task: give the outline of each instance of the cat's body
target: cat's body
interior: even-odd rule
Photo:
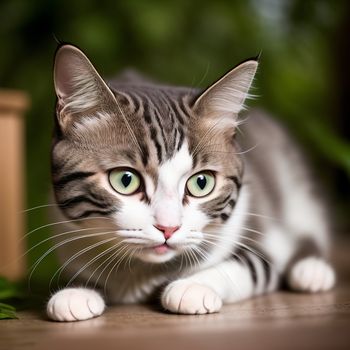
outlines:
[[[56,214],[59,220],[68,221],[65,232],[56,237],[64,272],[78,288],[67,288],[53,295],[48,305],[48,315],[54,320],[76,320],[90,318],[101,314],[104,308],[103,299],[93,288],[104,294],[109,303],[143,302],[155,296],[160,298],[164,308],[174,312],[191,314],[217,312],[221,305],[275,290],[284,278],[291,289],[309,292],[327,290],[334,285],[334,270],[323,260],[328,250],[328,226],[323,207],[315,197],[311,179],[300,153],[283,129],[260,111],[252,111],[245,116],[246,121],[238,127],[237,114],[241,109],[256,69],[256,61],[246,61],[201,94],[193,89],[165,87],[136,80],[113,82],[106,86],[83,54],[72,46],[63,46],[56,57],[57,125],[53,149],[53,180],[58,207]],[[130,185],[137,189],[128,193]]]

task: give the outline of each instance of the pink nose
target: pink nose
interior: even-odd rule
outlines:
[[[160,225],[156,224],[157,225],[153,225],[159,230],[162,231],[165,238],[165,239],[169,239],[174,233],[175,232],[180,228],[180,226],[170,227]]]

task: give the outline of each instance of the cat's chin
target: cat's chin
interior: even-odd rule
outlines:
[[[134,256],[141,260],[145,262],[152,263],[157,263],[157,264],[166,262],[174,258],[177,254],[176,250],[172,249],[161,249],[149,248],[143,250]]]

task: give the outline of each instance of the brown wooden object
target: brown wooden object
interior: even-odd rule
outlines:
[[[18,91],[0,89],[0,275],[15,280],[23,276],[25,269],[24,259],[20,258],[24,251],[24,243],[21,239],[24,232],[24,180],[25,176],[24,157],[24,112],[29,108],[29,99],[26,93]]]

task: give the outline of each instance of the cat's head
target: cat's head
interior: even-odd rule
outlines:
[[[234,137],[238,123],[237,117],[246,98],[257,67],[257,60],[249,60],[239,65],[201,93],[190,89],[164,87],[139,81],[107,84],[100,76],[88,59],[79,49],[70,45],[63,45],[58,49],[55,60],[54,79],[57,97],[56,114],[56,128],[52,151],[52,166],[55,195],[59,206],[65,216],[82,226],[90,225],[95,217],[113,224],[115,235],[129,246],[131,254],[146,262],[165,262],[183,254],[205,254],[208,249],[206,235],[210,233],[208,227],[222,227],[231,221],[240,192],[242,173],[242,164]]]

